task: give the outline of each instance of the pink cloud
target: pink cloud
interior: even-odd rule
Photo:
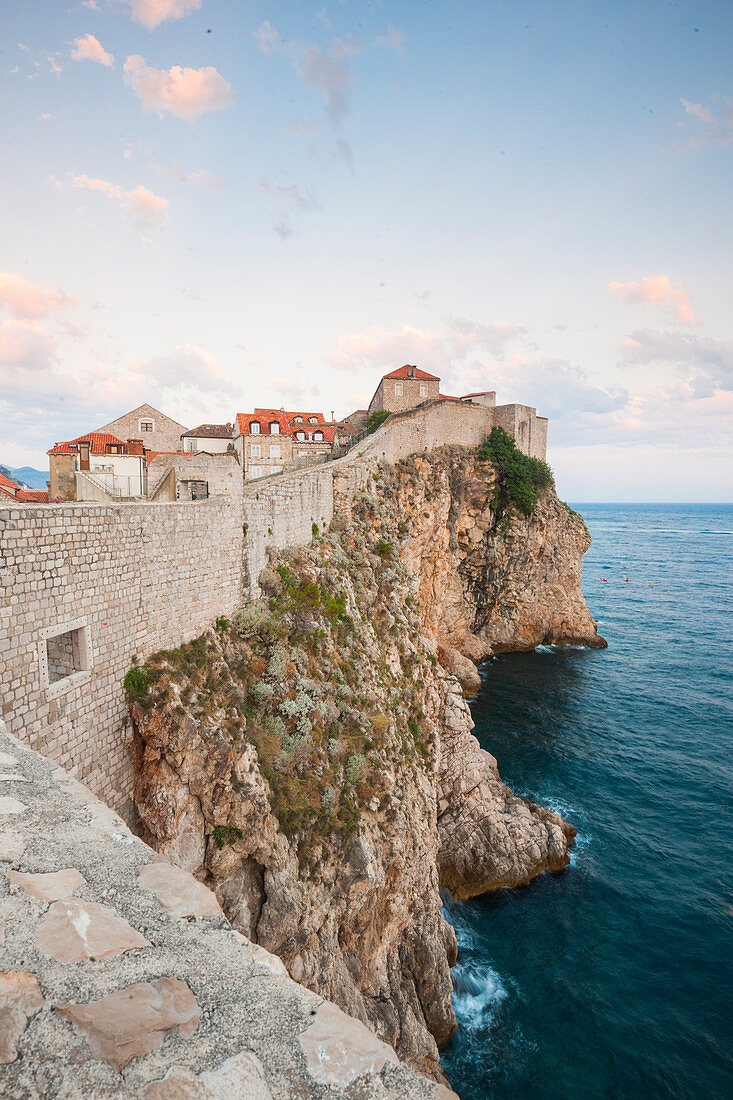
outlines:
[[[184,120],[192,121],[206,111],[223,109],[234,101],[231,85],[211,66],[200,69],[184,68],[175,65],[169,70],[159,70],[147,65],[144,58],[139,55],[132,55],[124,62],[124,80],[140,99],[145,110],[155,111],[161,116],[167,111]]]
[[[151,31],[167,19],[180,19],[201,8],[201,0],[122,0],[131,10],[131,18]]]
[[[0,302],[5,304],[14,318],[33,321],[49,316],[54,313],[77,304],[78,299],[59,290],[53,290],[30,283],[18,275],[8,272],[0,272]]]
[[[610,290],[628,304],[657,304],[668,302],[672,304],[678,321],[683,324],[694,325],[699,324],[692,311],[688,292],[678,283],[675,287],[667,275],[653,277],[645,277],[639,282],[622,283],[613,281],[608,284]]]
[[[285,41],[276,26],[265,20],[252,35],[260,51],[269,56],[279,54],[285,56],[294,70],[308,86],[320,91],[325,98],[327,112],[333,123],[337,123],[348,113],[353,74],[350,58],[361,52],[363,45],[353,38],[333,39],[327,50],[296,41]]]
[[[80,175],[72,177],[72,185],[76,188],[80,188],[103,193],[109,198],[118,202],[123,213],[131,223],[138,228],[153,228],[161,224],[166,217],[169,200],[155,194],[143,186],[139,186],[129,191],[125,191],[118,185],[106,180]]]
[[[527,332],[522,326],[506,323],[481,324],[462,318],[445,318],[447,331],[427,331],[409,326],[390,331],[376,327],[369,333],[347,333],[339,338],[329,358],[332,365],[338,369],[397,367],[405,363],[411,363],[449,379],[455,372],[454,364],[475,353],[502,354],[507,342]]]
[[[114,56],[105,50],[96,37],[91,34],[74,38],[71,54],[72,59],[77,61],[88,60],[99,63],[109,68],[114,68]]]

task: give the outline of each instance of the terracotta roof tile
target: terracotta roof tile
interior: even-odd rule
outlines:
[[[91,432],[66,442],[58,442],[46,453],[50,454],[77,453],[79,446],[71,447],[80,442],[90,442],[90,453],[95,455],[104,454],[106,445],[111,444],[125,446],[122,440],[109,433]]]
[[[35,490],[20,490],[16,499],[21,500],[27,503],[48,503],[49,495],[48,491]]]
[[[12,492],[12,496],[21,488],[13,481],[1,473],[0,474],[0,488],[4,489],[8,492]]]
[[[409,365],[405,365],[382,377],[392,379],[406,379],[411,378],[419,380],[425,380],[440,381],[438,377],[423,371],[414,366]]]

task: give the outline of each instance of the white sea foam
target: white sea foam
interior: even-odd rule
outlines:
[[[453,969],[452,974],[454,987],[453,1006],[459,1024],[469,1031],[475,1031],[490,1025],[500,1004],[508,995],[508,991],[499,974],[489,964],[478,964],[470,962],[458,963]]]

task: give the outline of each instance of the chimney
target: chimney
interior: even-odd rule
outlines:
[[[130,455],[144,455],[144,448],[143,441],[138,439],[127,439],[127,453]]]
[[[409,365],[408,368],[408,377],[413,378],[415,377],[415,369],[416,369],[414,365]]]

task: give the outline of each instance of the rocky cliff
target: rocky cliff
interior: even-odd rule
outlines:
[[[234,927],[284,960],[290,975],[367,1023],[416,1069],[439,1076],[438,1048],[456,1030],[450,995],[456,937],[441,915],[439,885],[462,898],[564,867],[574,830],[555,814],[514,795],[500,780],[494,760],[471,735],[472,721],[459,680],[470,692],[477,678],[474,665],[496,649],[528,649],[542,642],[602,644],[580,593],[580,561],[590,541],[584,523],[547,490],[530,518],[497,513],[496,471],[472,452],[452,447],[380,468],[345,516],[305,548],[275,555],[261,580],[264,598],[183,649],[156,654],[127,678],[134,732],[135,800],[145,840],[211,886]]]

